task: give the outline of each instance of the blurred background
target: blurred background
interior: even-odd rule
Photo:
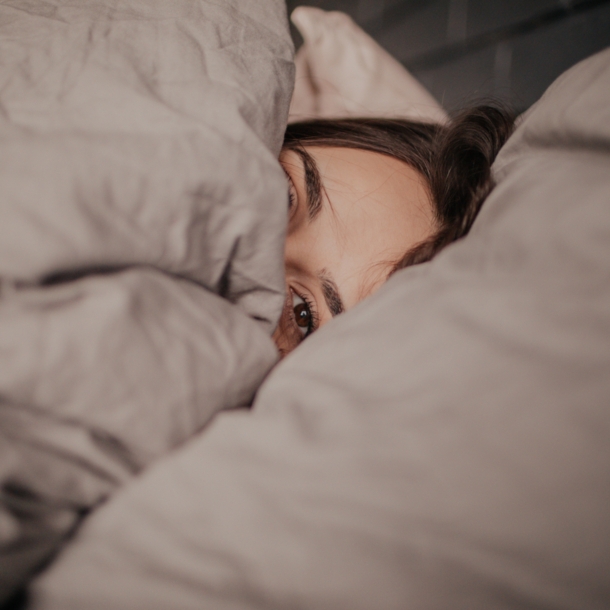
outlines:
[[[518,111],[523,111],[538,99],[551,82],[562,72],[582,59],[610,45],[610,0],[311,0],[305,1],[287,0],[289,13],[298,5],[316,6],[325,10],[339,10],[347,13],[382,46],[405,65],[450,112],[484,97],[494,96],[510,103]],[[293,27],[294,41],[299,47],[303,40]]]

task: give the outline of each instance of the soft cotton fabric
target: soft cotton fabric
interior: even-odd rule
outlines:
[[[287,33],[283,3],[278,0],[266,0],[262,3],[143,0],[112,2],[106,0],[9,2],[0,4],[1,149],[0,154],[0,277],[28,283],[58,273],[143,263],[192,279],[242,305],[247,312],[273,324],[282,295],[281,254],[284,211],[276,205],[286,188],[276,160],[282,140],[287,103],[291,94],[292,44]]]
[[[57,563],[39,579],[31,592],[31,607],[39,610],[164,608],[397,610],[579,609],[601,610],[610,607],[610,348],[610,50],[581,63],[559,79],[526,117],[500,154],[495,166],[498,183],[468,237],[445,250],[433,262],[397,273],[377,294],[324,327],[277,367],[260,390],[253,413],[224,413],[204,436],[156,466],[93,516]]]
[[[7,595],[43,559],[58,546],[84,513],[91,510],[155,459],[163,456],[205,425],[218,410],[247,404],[277,356],[266,333],[233,304],[189,282],[176,280],[156,271],[135,269],[115,276],[93,277],[44,289],[24,289],[0,300],[0,386],[3,392],[0,401],[0,507],[5,526],[0,531],[0,581],[2,595]]]
[[[303,6],[294,10],[291,19],[303,37],[304,43],[296,55],[296,82],[290,110],[289,122],[317,118],[370,117],[405,118],[427,122],[444,123],[448,116],[442,107],[417,79],[354,22],[347,14],[337,11],[327,12],[318,8]]]
[[[246,405],[278,357],[270,336],[283,301],[283,237],[286,219],[286,181],[277,160],[287,116],[293,78],[292,45],[281,0],[171,0],[34,0],[27,2],[3,0],[0,11],[0,604],[58,549],[82,517],[153,462],[202,429],[218,410]]]

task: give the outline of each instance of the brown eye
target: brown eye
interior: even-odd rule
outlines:
[[[296,324],[299,328],[300,332],[305,336],[311,333],[313,329],[313,318],[311,310],[307,302],[298,295],[293,293],[293,312]]]
[[[298,326],[307,328],[310,324],[311,316],[306,304],[303,303],[298,305],[294,308],[295,316]]]

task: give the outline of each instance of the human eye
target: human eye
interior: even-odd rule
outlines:
[[[288,186],[289,184],[288,193],[288,208],[289,212],[292,212],[296,206],[297,198],[296,189],[292,180],[288,175]]]
[[[316,330],[318,323],[318,318],[312,303],[304,296],[302,296],[291,290],[292,294],[292,316],[299,332],[304,339],[306,337]]]

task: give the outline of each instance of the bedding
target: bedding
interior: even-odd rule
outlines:
[[[31,587],[28,608],[40,610],[115,608],[322,609],[604,609],[610,606],[610,375],[610,171],[610,49],[587,60],[565,73],[524,117],[493,165],[497,184],[468,237],[450,246],[431,262],[396,273],[378,293],[326,325],[274,369],[258,393],[252,411],[222,412],[208,430],[119,492],[86,522],[69,548]]]
[[[448,117],[444,109],[416,78],[379,45],[346,14],[338,11],[327,12],[314,7],[301,6],[293,11],[291,18],[305,41],[295,56],[296,74],[295,86],[290,109],[289,122],[314,118],[368,117],[405,118],[427,122],[445,123]]]
[[[278,159],[293,83],[293,49],[281,0],[172,0],[29,0],[1,0],[0,9],[0,604],[57,550],[85,514],[153,462],[203,428],[217,411],[246,405],[278,357],[270,336],[283,302],[283,237],[286,219],[286,183]]]

